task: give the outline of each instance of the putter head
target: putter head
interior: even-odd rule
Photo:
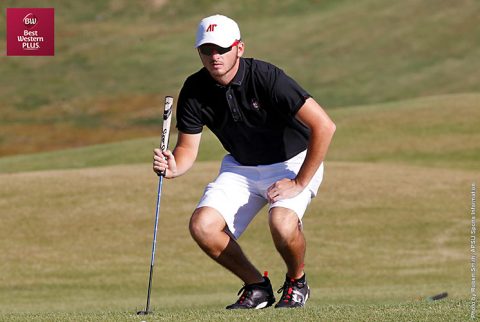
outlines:
[[[427,300],[430,301],[437,301],[445,298],[448,297],[448,293],[446,292],[445,292],[432,296],[428,297]]]
[[[153,312],[149,311],[139,311],[138,310],[137,315],[147,315]]]

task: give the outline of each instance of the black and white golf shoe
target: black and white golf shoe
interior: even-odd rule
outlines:
[[[270,280],[267,276],[264,276],[264,282],[260,283],[245,285],[239,290],[238,295],[242,293],[239,299],[234,303],[226,307],[226,309],[262,309],[271,306],[275,301],[275,300]]]
[[[301,278],[296,280],[291,278],[290,279],[287,275],[284,285],[276,292],[280,293],[283,291],[280,301],[275,305],[275,308],[293,308],[304,307],[306,302],[310,295],[310,290],[307,283],[305,275]]]

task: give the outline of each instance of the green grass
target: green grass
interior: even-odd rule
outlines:
[[[338,128],[319,196],[313,201],[304,220],[308,246],[306,267],[313,294],[307,309],[297,313],[305,321],[413,321],[453,321],[469,320],[469,288],[470,187],[480,176],[473,159],[459,158],[434,162],[418,153],[407,159],[396,146],[402,143],[426,150],[435,142],[447,153],[450,146],[445,134],[456,141],[455,149],[466,151],[472,148],[472,140],[461,141],[466,133],[475,143],[475,95],[459,95],[412,100],[395,103],[336,109],[333,114]],[[0,320],[13,321],[32,320],[70,320],[141,321],[134,314],[145,302],[156,186],[157,180],[150,167],[151,149],[158,144],[157,139],[151,138],[55,152],[1,158],[0,192],[0,244],[3,250],[0,256]],[[188,174],[175,180],[166,181],[163,192],[152,304],[156,313],[147,320],[207,321],[212,320],[292,320],[291,312],[270,309],[259,312],[225,312],[222,308],[234,300],[241,283],[206,257],[188,236],[188,218],[204,187],[216,175],[221,149],[210,132],[205,132],[199,161]],[[263,212],[239,241],[259,269],[269,271],[275,288],[280,286],[284,272],[283,264],[274,250]],[[427,297],[445,291],[449,293],[448,299],[433,303],[425,301]],[[396,158],[372,158],[380,149],[396,151]],[[36,168],[28,163],[35,159]]]
[[[480,95],[476,94],[464,94],[460,95],[448,95],[396,102],[348,108],[335,109],[331,114],[337,125],[337,131],[331,148],[329,152],[329,159],[335,160],[403,163],[427,166],[475,169],[480,169],[480,111],[479,107]]]
[[[467,321],[468,317],[465,313],[467,309],[468,303],[460,301],[446,301],[439,303],[412,302],[394,305],[331,305],[317,306],[295,311],[292,318],[292,311],[276,311],[269,309],[261,311],[231,312],[224,310],[203,308],[194,308],[186,309],[181,312],[174,309],[157,308],[153,315],[145,317],[138,317],[132,312],[106,312],[41,314],[29,313],[21,313],[5,314],[4,319],[10,321],[53,321],[134,321],[232,321],[289,321],[293,318],[302,321]]]

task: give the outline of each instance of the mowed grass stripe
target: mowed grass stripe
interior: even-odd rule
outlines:
[[[159,147],[160,135],[157,137],[149,137],[123,141],[112,143],[98,144],[84,147],[48,152],[17,155],[0,158],[0,173],[13,173],[50,170],[59,169],[76,169],[93,167],[143,163],[152,160],[153,153],[153,149]],[[226,153],[217,138],[206,128],[202,135],[202,143],[197,160],[202,161],[218,160]],[[175,129],[172,129],[170,140],[170,149],[173,149],[176,142],[177,134]],[[161,124],[159,118],[158,132],[161,133]]]
[[[479,106],[480,94],[467,94],[438,96],[372,105],[331,109],[325,107],[337,126],[337,129],[326,160],[342,161],[381,162],[398,163],[451,168],[480,169],[480,110]],[[150,162],[153,148],[159,145],[159,136],[50,152],[20,155],[0,158],[0,173],[9,173],[55,169],[68,169]],[[219,160],[225,153],[217,138],[206,128],[202,135],[202,141],[198,157],[199,161]],[[170,141],[172,149],[176,141],[175,129]],[[160,133],[160,114],[158,114],[158,133]]]
[[[334,109],[331,114],[337,125],[337,131],[328,155],[331,160],[380,162],[398,162],[426,166],[480,169],[480,95],[475,93],[467,94],[430,97],[351,108]]]
[[[466,316],[469,293],[469,246],[465,241],[470,237],[470,184],[480,174],[475,171],[439,169],[400,165],[338,162],[328,162],[326,168],[325,181],[304,220],[308,244],[306,268],[312,289],[311,308],[301,313],[306,320],[316,320],[326,311],[331,316],[352,316],[356,319],[367,319],[372,313],[368,308],[373,306],[376,315],[409,320],[449,311],[450,317]],[[93,317],[107,317],[100,311],[110,311],[117,318],[144,305],[149,263],[157,180],[148,164],[74,170],[62,170],[0,175],[0,217],[1,273],[0,312],[39,312],[37,316],[52,316],[53,312],[76,312],[82,317],[90,311]],[[200,162],[186,176],[164,183],[152,304],[159,312],[158,319],[192,320],[193,314],[205,313],[216,318],[221,308],[233,301],[241,283],[202,253],[190,238],[187,227],[190,214],[203,190],[204,185],[214,177],[218,168],[218,162]],[[284,268],[269,236],[266,215],[264,211],[255,220],[240,241],[254,263],[262,270],[268,270],[275,288],[282,285]],[[449,291],[449,299],[434,305],[423,303],[426,297],[444,291]],[[260,314],[265,320],[286,317],[285,313],[270,310]],[[59,319],[71,313],[59,313]]]

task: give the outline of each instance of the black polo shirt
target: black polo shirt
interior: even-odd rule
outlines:
[[[177,107],[177,127],[182,133],[193,134],[200,133],[205,125],[216,135],[226,150],[240,163],[244,165],[265,165],[285,161],[307,148],[310,133],[308,128],[294,117],[310,95],[280,69],[271,64],[250,58],[241,58],[238,72],[230,84],[226,86],[219,85],[204,68],[187,78],[180,92]]]

